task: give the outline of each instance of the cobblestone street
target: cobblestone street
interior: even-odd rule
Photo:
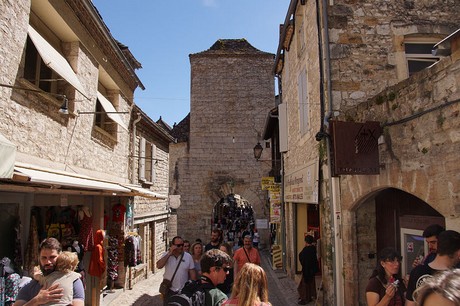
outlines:
[[[126,290],[120,289],[114,290],[114,293],[103,293],[102,306],[110,306],[133,305],[139,306],[144,305],[162,306],[162,301],[158,289],[162,279],[163,270],[152,275],[147,279],[136,284],[132,290]],[[270,261],[271,259],[269,252],[261,250],[262,266],[267,273],[269,288],[269,299],[273,306],[297,305],[297,284],[291,279],[282,270],[272,270]],[[314,305],[313,302],[307,305]],[[319,285],[319,279],[316,284]]]

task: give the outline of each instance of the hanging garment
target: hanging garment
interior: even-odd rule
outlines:
[[[104,272],[105,272],[106,266],[104,259],[104,254],[103,243],[104,235],[103,230],[97,230],[94,238],[94,242],[95,244],[92,250],[91,258],[88,273],[93,276],[100,277],[101,277]]]
[[[114,237],[110,237],[109,240],[108,248],[107,253],[108,251],[108,256],[107,273],[110,280],[114,281],[118,279],[118,241],[119,240]]]
[[[134,241],[134,237],[132,236],[128,236],[125,241],[124,256],[124,262],[125,266],[136,266],[136,254]]]
[[[120,204],[116,204],[118,205],[114,205],[112,209],[113,214],[112,217],[112,221],[117,222],[123,222],[126,209],[124,205]]]
[[[37,224],[37,216],[34,214],[31,216],[29,234],[29,239],[27,243],[25,256],[24,261],[24,270],[28,273],[32,271],[34,266],[38,264],[37,259],[38,261],[39,255],[38,249],[39,247],[39,242]]]
[[[93,217],[92,216],[88,216],[86,212],[82,211],[81,215],[84,217],[80,220],[80,223],[79,241],[84,247],[84,251],[92,250],[94,245],[93,230],[92,225],[93,221]]]

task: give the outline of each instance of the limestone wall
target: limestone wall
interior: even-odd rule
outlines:
[[[214,205],[229,192],[239,194],[250,202],[258,219],[269,219],[266,194],[260,187],[260,178],[267,175],[270,168],[268,163],[258,162],[253,158],[253,147],[260,141],[268,111],[275,106],[273,77],[272,73],[273,55],[269,54],[255,55],[205,55],[199,54],[191,57],[191,98],[190,139],[187,147],[180,146],[178,154],[172,153],[172,159],[176,158],[172,186],[176,186],[174,192],[181,195],[181,207],[177,210],[178,222],[178,234],[189,240],[200,238],[207,242],[210,236],[212,210]],[[267,232],[261,231],[262,244],[266,243],[268,236]],[[270,151],[266,149],[262,159],[267,159]]]

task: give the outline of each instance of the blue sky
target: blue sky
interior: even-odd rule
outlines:
[[[252,45],[262,51],[276,53],[279,35],[279,25],[284,22],[290,0],[92,0],[115,39],[128,46],[143,68],[136,71],[146,90],[136,89],[134,101],[155,121],[161,117],[172,126],[175,122],[179,123],[190,111],[190,70],[189,55],[209,49],[217,39],[234,39],[245,38]]]

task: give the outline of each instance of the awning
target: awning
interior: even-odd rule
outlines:
[[[30,182],[51,185],[56,187],[54,188],[69,187],[79,189],[84,189],[108,191],[114,192],[131,193],[131,190],[121,186],[117,183],[100,180],[86,176],[76,174],[67,172],[59,172],[51,170],[27,168],[19,166],[14,166],[15,171],[19,172],[28,176]]]
[[[115,113],[117,112],[110,101],[103,95],[99,92],[98,91],[97,96],[97,97],[105,111],[107,112],[107,116],[127,131],[128,131],[128,129],[119,114]]]
[[[126,184],[119,184],[122,185],[122,186],[130,189],[134,195],[145,197],[147,197],[157,199],[167,199],[167,196],[156,193],[148,189],[146,189],[136,185]]]
[[[87,98],[88,97],[83,87],[75,73],[66,59],[55,49],[33,28],[29,24],[28,34],[35,46],[38,52],[46,65],[57,73],[69,83],[77,90]]]
[[[15,159],[16,155],[16,146],[0,133],[0,178],[6,178],[10,179],[13,175]]]

